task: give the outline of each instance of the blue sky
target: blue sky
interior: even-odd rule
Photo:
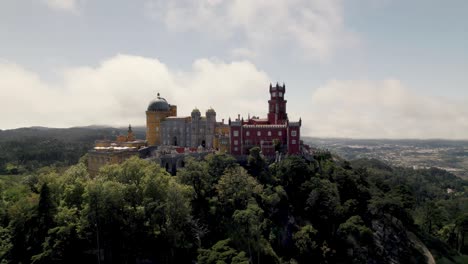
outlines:
[[[468,2],[460,0],[445,1],[427,0],[402,1],[392,0],[279,0],[275,1],[217,0],[140,0],[134,1],[112,0],[5,0],[0,3],[0,90],[4,98],[0,111],[10,113],[0,124],[1,129],[37,125],[62,127],[95,124],[123,125],[128,124],[143,125],[145,107],[157,91],[179,107],[179,115],[188,115],[192,108],[207,109],[211,106],[218,111],[218,119],[244,115],[266,115],[269,82],[286,82],[290,119],[304,119],[304,135],[327,137],[384,138],[468,138],[468,50]]]

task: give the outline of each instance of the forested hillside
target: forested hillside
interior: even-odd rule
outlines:
[[[89,127],[79,127],[62,129],[56,128],[46,128],[40,127],[22,128],[10,130],[0,130],[0,174],[19,174],[35,170],[44,166],[48,166],[52,165],[59,166],[69,166],[77,163],[80,157],[84,155],[93,145],[95,140],[100,139],[115,139],[115,136],[121,133],[126,133],[126,128],[119,128],[91,126]],[[144,130],[136,128],[135,133],[138,138],[144,138]]]
[[[90,178],[85,168],[85,159],[61,173],[52,168],[44,168],[23,176],[6,176],[0,180],[0,258],[3,263],[248,263],[370,263],[426,263],[433,258],[442,263],[467,263],[467,258],[460,254],[468,251],[465,239],[468,229],[467,191],[468,183],[442,170],[410,170],[392,167],[375,160],[361,160],[349,162],[327,155],[317,156],[315,162],[308,163],[299,157],[289,157],[277,163],[268,164],[254,147],[245,167],[240,167],[230,155],[210,155],[204,160],[188,160],[184,169],[172,176],[155,164],[135,158],[131,159],[120,165],[105,166],[95,178]]]

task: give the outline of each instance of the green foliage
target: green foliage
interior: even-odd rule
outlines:
[[[204,249],[200,249],[197,260],[201,264],[229,264],[227,263],[236,264],[248,264],[249,262],[248,258],[246,257],[246,253],[242,251],[240,252],[230,246],[231,242],[232,241],[229,239],[219,241],[215,244],[208,250]]]
[[[249,173],[255,177],[259,177],[265,170],[266,164],[266,160],[262,157],[261,153],[261,149],[258,147],[254,147],[250,149],[250,152],[247,160],[248,164],[247,165]]]
[[[310,183],[310,187],[312,190],[309,195],[306,202],[307,210],[325,223],[329,221],[333,221],[339,217],[342,211],[340,203],[340,199],[338,189],[336,184],[324,179],[313,178]]]
[[[85,157],[77,164],[67,168],[45,167],[22,176],[12,175],[0,177],[0,263],[84,263],[100,261],[104,263],[249,263],[308,263],[312,260],[322,263],[411,263],[422,256],[407,233],[417,234],[442,263],[456,263],[464,258],[460,253],[467,252],[468,210],[467,183],[441,170],[411,170],[389,167],[376,161],[347,162],[326,154],[311,163],[297,156],[285,157],[282,161],[268,165],[258,150],[253,149],[245,168],[228,155],[209,155],[203,160],[186,159],[184,167],[174,178],[156,164],[134,157],[121,164],[104,166],[95,178],[90,178],[86,168]],[[447,188],[455,191],[447,194]]]
[[[466,255],[460,255],[462,256],[457,255],[455,256],[444,257],[442,258],[437,260],[437,263],[440,264],[463,264],[468,263],[468,256]]]
[[[300,254],[309,254],[313,252],[313,251],[317,249],[317,241],[316,243],[317,235],[318,231],[310,225],[305,225],[307,226],[304,226],[297,232],[293,235],[293,239],[296,247]]]
[[[178,171],[177,176],[178,180],[183,184],[188,185],[192,187],[195,193],[195,199],[203,199],[212,194],[214,189],[214,185],[217,181],[217,177],[208,172],[209,168],[207,163],[203,161],[199,162],[192,158],[186,159],[186,166]],[[214,161],[216,168],[209,166],[212,168],[211,172],[216,174],[221,172],[216,169],[219,169],[217,162],[218,161]],[[214,160],[214,157],[209,160]]]
[[[7,228],[9,227],[4,227],[0,226],[0,263],[3,263],[4,258],[9,251],[11,251],[12,245],[13,247],[11,240],[11,231]]]
[[[339,228],[338,229],[338,234],[344,238],[346,239],[350,239],[351,238],[355,240],[360,241],[364,244],[370,244],[372,241],[372,232],[365,224],[360,216],[352,216],[344,223],[340,224]]]
[[[225,154],[211,154],[206,157],[206,161],[208,166],[208,174],[212,176],[213,178],[218,179],[223,175],[226,169],[238,166],[237,162],[235,158],[229,155]]]
[[[224,210],[228,212],[232,210],[239,209],[245,209],[248,203],[254,195],[259,195],[262,191],[262,186],[251,176],[247,172],[244,168],[240,167],[236,167],[227,170],[221,178],[216,186],[218,201],[220,205]]]

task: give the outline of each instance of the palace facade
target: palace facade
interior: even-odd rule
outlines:
[[[199,147],[225,152],[238,156],[243,155],[248,155],[251,148],[257,146],[261,148],[262,153],[266,156],[275,156],[277,152],[290,155],[299,154],[301,150],[300,132],[301,126],[301,120],[294,122],[289,120],[286,107],[288,102],[285,100],[286,86],[277,84],[274,86],[270,84],[269,90],[270,96],[268,103],[268,114],[266,118],[252,117],[245,120],[239,116],[236,120],[229,119],[228,124],[224,124],[224,120],[217,123],[215,109],[209,108],[203,117],[198,109],[193,110],[190,116],[177,116],[176,106],[170,104],[158,94],[157,98],[149,104],[147,112],[147,140],[150,145],[177,146],[194,148]]]
[[[95,147],[89,151],[88,167],[91,174],[96,174],[99,168],[108,163],[120,163],[131,156],[139,156],[143,158],[159,157],[161,164],[166,160],[165,155],[172,155],[173,160],[178,155],[201,155],[213,152],[228,153],[238,157],[248,155],[251,148],[260,147],[263,155],[267,157],[278,157],[279,154],[298,155],[305,147],[300,139],[301,120],[293,122],[289,120],[286,108],[287,102],[285,98],[286,86],[277,84],[273,87],[270,83],[269,91],[270,95],[268,102],[268,113],[266,118],[252,117],[245,120],[239,116],[234,120],[229,119],[228,123],[224,124],[224,119],[219,123],[216,118],[216,111],[210,107],[202,117],[200,110],[195,108],[189,116],[177,116],[177,106],[169,104],[167,100],[158,93],[156,98],[149,103],[146,113],[146,140],[135,139],[130,125],[127,135],[118,136],[115,141],[103,140],[96,141]],[[163,164],[166,168],[169,164]],[[170,169],[174,172],[175,168]]]
[[[117,164],[121,163],[127,159],[134,156],[139,156],[139,150],[147,146],[147,142],[143,140],[136,139],[132,130],[130,124],[126,135],[121,135],[117,136],[115,141],[107,140],[96,140],[94,148],[88,152],[88,170],[91,176],[95,176],[101,167],[107,164]]]
[[[150,146],[174,146],[194,148],[201,147],[205,149],[214,149],[215,145],[218,149],[221,147],[228,149],[221,145],[229,143],[222,139],[229,133],[221,128],[226,126],[221,122],[216,122],[216,111],[211,108],[206,111],[205,116],[202,116],[200,111],[196,108],[192,111],[190,116],[177,116],[176,106],[168,103],[166,99],[163,98],[158,94],[157,98],[150,103],[146,112],[147,127],[146,132],[146,138]]]
[[[259,146],[264,156],[274,156],[277,152],[291,155],[300,154],[301,150],[300,132],[301,124],[301,119],[296,122],[290,122],[287,115],[286,106],[287,102],[284,98],[286,91],[286,86],[277,84],[274,86],[270,85],[269,89],[270,99],[268,102],[269,108],[267,118],[262,119],[257,117],[253,117],[245,120],[239,118],[233,121],[229,120],[230,132],[230,153],[233,155],[248,155],[251,147]]]

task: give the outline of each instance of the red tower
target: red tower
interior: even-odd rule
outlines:
[[[300,137],[301,119],[297,122],[292,122],[288,120],[288,116],[286,112],[286,100],[284,100],[285,84],[273,86],[270,83],[270,94],[268,118],[250,117],[245,121],[239,117],[233,121],[229,118],[230,134],[230,153],[233,155],[248,155],[251,148],[257,146],[261,148],[263,155],[274,158],[277,153],[296,155],[301,153],[301,142]]]
[[[268,123],[273,124],[285,124],[288,119],[286,109],[286,105],[287,101],[284,100],[285,88],[285,83],[282,87],[277,83],[275,87],[270,84],[270,100],[268,101],[269,105],[268,118]]]

